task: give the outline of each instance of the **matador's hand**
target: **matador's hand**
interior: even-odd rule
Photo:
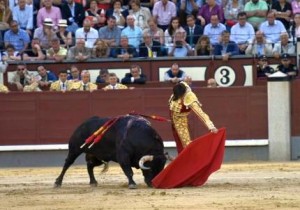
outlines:
[[[213,133],[218,133],[218,129],[214,127],[214,129],[213,127],[210,131]]]

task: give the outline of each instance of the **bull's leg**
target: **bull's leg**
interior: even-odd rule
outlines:
[[[94,156],[90,154],[86,154],[87,169],[90,179],[90,184],[92,187],[96,187],[98,183],[97,182],[94,175],[94,171],[93,171],[95,166],[98,166],[102,164],[102,162],[100,161]]]
[[[73,154],[71,154],[70,151],[65,161],[65,163],[62,170],[60,174],[57,178],[55,182],[54,187],[61,187],[63,179],[64,176],[69,167],[73,164],[76,159],[81,153],[82,152]]]
[[[118,161],[120,165],[128,180],[128,185],[129,189],[136,189],[137,187],[137,186],[133,179],[133,173],[130,162],[130,158],[126,153],[125,155],[123,150],[122,152],[120,152],[118,157]]]

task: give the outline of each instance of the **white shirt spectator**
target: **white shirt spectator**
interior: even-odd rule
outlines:
[[[85,47],[89,48],[93,48],[95,41],[99,38],[99,34],[97,30],[91,27],[89,31],[90,32],[86,32],[85,33],[84,28],[80,28],[76,30],[75,36],[76,40],[80,39],[81,38],[85,40]]]
[[[246,22],[244,26],[242,26],[238,23],[236,23],[233,27],[232,25],[230,36],[230,40],[236,43],[236,44],[240,44],[249,43],[254,39],[255,33],[253,26],[249,23]]]
[[[20,5],[18,5],[14,7],[13,12],[13,19],[18,22],[19,25],[21,29],[25,30],[29,30],[33,29],[33,7],[26,5],[25,6],[25,7],[22,11],[19,6]]]
[[[284,26],[281,21],[277,20],[274,20],[274,24],[272,25],[270,25],[268,21],[263,22],[260,26],[260,32],[261,30],[264,34],[267,40],[271,41],[272,43],[276,43],[280,41],[280,37],[281,33],[286,32],[286,30]]]

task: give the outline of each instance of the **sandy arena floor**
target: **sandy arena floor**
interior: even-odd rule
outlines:
[[[44,210],[45,209],[95,209],[99,210],[106,209],[126,209],[130,210],[135,209],[139,210],[144,209],[161,210],[166,209],[174,210],[193,209],[226,209],[230,210],[235,209],[245,209],[249,210],[260,209],[300,209],[300,162],[276,163],[267,163],[258,163],[224,164],[220,170],[212,175],[204,186],[200,187],[189,187],[167,190],[147,188],[143,182],[143,178],[139,170],[135,170],[135,180],[138,184],[138,189],[132,190],[128,190],[126,179],[121,170],[117,165],[112,165],[106,174],[100,174],[101,169],[97,168],[95,173],[99,184],[97,188],[88,186],[89,179],[86,170],[84,166],[71,167],[65,177],[62,188],[54,189],[53,185],[55,178],[60,174],[61,167],[47,168],[0,168],[0,209]]]

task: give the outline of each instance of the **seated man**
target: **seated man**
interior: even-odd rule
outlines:
[[[67,49],[66,49],[60,45],[60,40],[57,38],[53,38],[51,41],[51,48],[47,50],[47,60],[53,60],[57,62],[61,62],[61,61],[65,60],[65,59],[67,55]]]
[[[221,42],[215,45],[214,50],[214,55],[222,55],[223,60],[226,61],[228,60],[230,56],[234,55],[238,55],[239,54],[239,50],[238,46],[235,42],[231,41],[229,41],[230,37],[230,33],[228,31],[224,30],[221,34]]]
[[[18,90],[21,91],[23,91],[24,86],[29,85],[33,76],[31,73],[29,73],[26,67],[26,64],[24,63],[19,63],[17,66],[17,70],[14,74],[11,81],[10,82],[11,84],[15,84],[16,85]]]
[[[273,72],[274,74],[274,69],[268,65],[268,63],[267,56],[263,55],[260,55],[258,59],[257,73],[257,77],[260,78],[261,78],[271,75]]]
[[[85,46],[85,40],[83,39],[78,39],[76,43],[76,46],[71,47],[68,52],[67,56],[67,60],[75,60],[79,62],[85,61],[89,59],[91,56],[91,49],[86,47]]]
[[[283,73],[287,74],[289,76],[293,76],[293,77],[298,75],[298,70],[296,65],[292,64],[290,59],[290,55],[286,53],[285,53],[281,55],[281,64],[278,65],[276,69],[277,71],[281,71]]]
[[[42,49],[41,50],[40,41],[38,38],[33,38],[31,44],[31,50],[26,50],[23,55],[23,59],[25,60],[32,61],[37,61],[44,60],[46,56],[45,57],[46,51]]]
[[[67,80],[71,80],[75,82],[80,81],[81,79],[81,75],[80,75],[81,73],[79,69],[76,67],[78,66],[72,65],[70,69],[70,74],[67,78]]]
[[[252,56],[259,55],[266,55],[271,56],[272,54],[272,43],[266,39],[264,35],[261,31],[257,31],[255,35],[254,40],[247,46],[246,51],[245,50],[246,55],[254,55]]]
[[[51,18],[45,18],[44,23],[43,21],[43,26],[39,27],[34,30],[34,38],[38,38],[40,40],[40,44],[42,49],[49,49],[50,47],[50,43],[52,39],[56,37],[56,35],[53,29],[53,23]]]
[[[16,51],[13,45],[10,44],[6,46],[6,50],[3,53],[2,57],[2,61],[20,61],[21,59],[21,57],[18,51]]]
[[[51,71],[47,71],[47,69],[43,66],[41,65],[37,67],[38,75],[39,73],[40,78],[38,82],[39,86],[43,88],[43,87],[47,87],[51,85],[51,83],[57,80],[57,79],[56,75],[52,72]]]
[[[59,80],[55,82],[52,83],[50,87],[50,91],[62,91],[64,92],[70,90],[72,83],[72,81],[71,80],[67,80],[68,72],[65,70],[61,70],[59,73]]]
[[[128,41],[128,37],[126,36],[121,36],[120,45],[113,50],[112,53],[112,57],[118,58],[122,58],[124,60],[128,60],[133,57],[137,57],[137,53],[135,47],[131,45],[129,45]]]
[[[110,83],[109,82],[109,76],[108,78],[109,74],[109,71],[107,69],[103,68],[99,70],[99,74],[96,79],[96,84]]]
[[[186,44],[185,37],[185,33],[179,31],[175,33],[174,38],[173,44],[169,47],[168,51],[168,55],[170,56],[177,57],[184,57],[189,56],[194,54],[194,53],[191,47],[187,42]]]
[[[90,81],[90,74],[88,70],[84,70],[81,72],[81,76],[82,80],[77,82],[73,82],[70,88],[71,90],[82,91],[89,91],[91,92],[98,89],[97,85],[91,82]]]
[[[177,63],[173,63],[175,64],[172,64],[171,69],[169,69],[166,73],[165,71],[164,77],[164,81],[170,82],[173,83],[177,83],[183,81],[184,81],[188,78],[185,72],[184,71],[179,69],[179,65]]]
[[[150,33],[148,32],[144,32],[143,34],[143,38],[144,42],[140,44],[139,49],[139,57],[147,57],[151,58],[154,57],[161,56],[161,45],[159,42],[155,41],[152,40],[152,37]]]
[[[207,87],[210,88],[214,88],[218,87],[218,85],[215,79],[213,78],[211,78],[207,80]]]
[[[287,53],[290,54],[294,54],[296,53],[295,49],[295,45],[293,43],[289,43],[289,36],[287,32],[285,32],[280,35],[280,42],[275,44],[273,50],[273,54],[275,58],[279,58],[281,54]]]
[[[141,69],[139,65],[133,64],[130,69],[130,73],[126,73],[125,77],[121,80],[121,83],[124,84],[145,84],[146,82],[146,77],[142,72],[141,74]]]
[[[129,88],[125,85],[118,83],[118,79],[116,74],[114,73],[109,73],[109,85],[108,85],[103,88],[102,89],[106,91],[107,90],[123,89],[127,89]]]

